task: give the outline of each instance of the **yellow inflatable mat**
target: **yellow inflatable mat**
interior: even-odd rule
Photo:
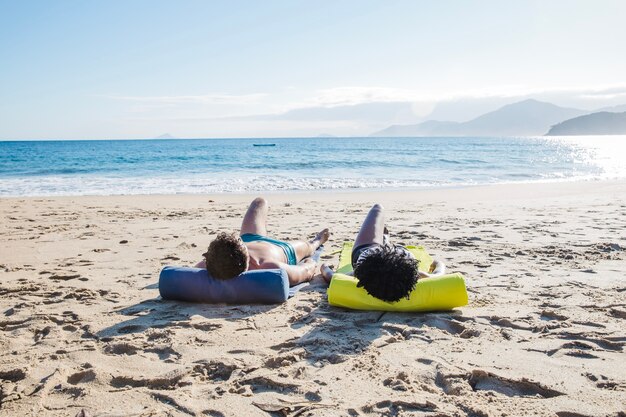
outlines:
[[[419,279],[409,298],[405,298],[396,302],[386,302],[369,295],[365,289],[357,287],[358,280],[354,277],[345,274],[352,272],[351,257],[353,242],[345,242],[341,251],[339,265],[327,291],[329,303],[334,306],[360,310],[368,310],[412,312],[443,311],[466,305],[468,301],[468,297],[464,277],[459,273],[449,274],[437,277],[423,278]],[[406,248],[420,261],[419,270],[427,271],[433,260],[422,246],[407,246]]]

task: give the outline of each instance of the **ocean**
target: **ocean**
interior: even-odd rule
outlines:
[[[451,187],[506,183],[570,181],[626,178],[626,136],[586,137],[489,138],[317,138],[152,140],[10,141],[0,142],[0,196],[116,195],[154,194],[239,193],[326,190],[387,189]]]

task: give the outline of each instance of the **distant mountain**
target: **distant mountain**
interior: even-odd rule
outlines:
[[[280,114],[265,114],[227,117],[226,120],[241,121],[302,121],[315,122],[334,121],[357,120],[381,123],[414,123],[423,119],[415,114],[411,103],[407,102],[376,102],[372,103],[364,103],[352,105],[341,105],[329,107],[309,107],[293,109]]]
[[[166,133],[154,138],[157,139],[176,139],[175,137],[168,133]]]
[[[387,128],[373,134],[370,136],[385,137],[395,137],[426,136],[438,136],[455,135],[455,133],[450,133],[456,131],[461,123],[453,122],[430,120],[418,124],[410,125],[393,125]]]
[[[598,112],[566,120],[552,127],[546,135],[552,136],[559,135],[626,135],[626,112],[619,113],[609,112]]]
[[[626,112],[626,104],[622,104],[624,105],[619,105],[601,108],[595,111],[598,112],[608,112],[617,113]]]
[[[507,105],[466,122],[459,123],[455,122],[427,121],[416,125],[393,125],[370,136],[532,136],[543,135],[551,126],[564,120],[579,116],[587,112],[577,109],[560,107],[550,103],[542,102],[532,99],[522,101]]]

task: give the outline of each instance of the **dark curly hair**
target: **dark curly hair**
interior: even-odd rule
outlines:
[[[248,253],[247,248],[243,242],[237,235],[222,232],[211,242],[206,253],[202,254],[205,257],[207,270],[210,276],[217,279],[223,280],[232,279],[248,269]]]
[[[360,262],[355,266],[354,275],[359,281],[358,286],[363,288],[371,295],[379,299],[389,302],[393,302],[398,301],[404,297],[408,298],[411,292],[415,287],[418,277],[418,271],[419,261],[400,252],[396,248],[389,246],[381,246],[370,253]]]

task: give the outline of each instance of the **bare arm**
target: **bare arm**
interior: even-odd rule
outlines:
[[[316,262],[310,259],[306,259],[297,265],[291,265],[279,262],[267,262],[260,265],[263,269],[282,269],[286,271],[288,275],[290,285],[292,286],[302,282],[310,281],[314,275],[316,266]],[[195,265],[196,268],[206,268],[206,261],[202,260]]]
[[[310,259],[303,260],[297,265],[291,265],[279,262],[268,262],[261,265],[263,269],[272,269],[279,268],[286,271],[289,279],[289,284],[292,286],[304,282],[310,281],[314,277],[316,266],[316,262]]]

